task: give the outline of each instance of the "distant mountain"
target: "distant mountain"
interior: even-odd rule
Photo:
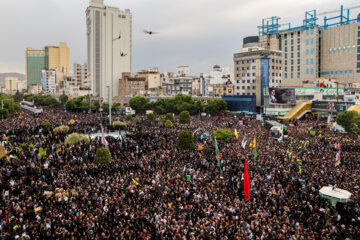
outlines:
[[[25,75],[20,73],[13,72],[11,73],[0,73],[0,86],[5,87],[5,78],[8,77],[15,77],[19,79],[21,81],[25,81]]]

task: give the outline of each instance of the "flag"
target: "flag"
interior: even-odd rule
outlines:
[[[245,149],[246,147],[246,143],[247,141],[245,137],[244,137],[241,144],[242,144],[242,148]]]
[[[244,174],[244,191],[246,198],[246,199],[248,202],[250,198],[249,193],[250,187],[249,176],[248,169],[248,165],[247,160],[245,155],[245,159]]]
[[[136,180],[132,178],[133,183],[136,185],[140,185]]]
[[[236,138],[237,140],[238,138],[238,134],[236,128],[234,130],[234,134]]]
[[[342,145],[338,144],[337,149],[338,152],[336,154],[336,161],[335,166],[338,166],[340,164],[341,154],[340,155],[341,150],[341,146]]]
[[[100,124],[101,128],[102,138],[101,136],[101,141],[103,145],[107,148],[108,148],[108,143],[105,137],[105,134],[104,133],[102,124]]]
[[[256,139],[255,135],[252,143],[252,144],[254,156],[255,161],[257,157],[258,156],[256,148]]]
[[[294,127],[296,125],[292,124],[289,124],[290,127]]]
[[[214,140],[215,148],[216,158],[218,162],[218,166],[219,166],[221,172],[220,158],[220,154],[218,149],[217,140],[216,142],[216,137],[214,134]]]
[[[327,124],[330,124],[331,122],[331,115],[328,115]]]

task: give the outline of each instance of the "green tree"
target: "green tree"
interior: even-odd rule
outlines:
[[[0,117],[3,119],[7,118],[9,114],[9,113],[8,109],[4,108],[0,108]]]
[[[108,113],[109,113],[109,104],[106,102],[102,103],[101,109],[102,107],[103,111],[103,112]]]
[[[147,115],[147,121],[150,122],[155,122],[156,120],[155,115],[152,113],[151,113]]]
[[[169,128],[175,126],[173,124],[170,120],[166,120],[165,125],[165,127]]]
[[[24,97],[22,93],[21,93],[17,90],[14,96],[15,97],[13,97],[15,102],[19,102],[23,100]]]
[[[354,111],[346,111],[339,114],[336,119],[337,123],[342,126],[345,130],[347,132],[353,133],[354,132],[359,131],[360,127],[360,118],[358,112]]]
[[[224,140],[228,142],[231,138],[232,136],[232,132],[226,129],[219,129],[215,131],[215,135],[217,140]]]
[[[51,124],[49,120],[47,119],[44,120],[42,125],[46,127],[52,126],[51,125]]]
[[[109,149],[102,147],[97,149],[94,159],[94,163],[99,164],[105,164],[110,163],[112,162],[112,158]]]
[[[212,115],[216,115],[221,113],[227,110],[227,102],[223,99],[213,99],[215,100],[211,100],[205,107],[206,112],[211,114]]]
[[[62,106],[64,106],[67,101],[68,101],[68,96],[64,94],[63,94],[61,95],[60,95],[59,99]]]
[[[163,116],[160,116],[158,120],[159,123],[161,123],[165,122],[165,120]]]
[[[174,118],[172,113],[167,113],[165,119],[166,120],[171,120],[169,121],[174,122]]]
[[[131,108],[135,110],[137,114],[138,113],[143,113],[145,110],[145,106],[147,105],[148,101],[145,97],[141,96],[138,96],[131,98],[129,102]]]
[[[191,122],[191,118],[189,112],[187,111],[182,111],[180,114],[179,119],[179,123],[188,124]]]
[[[137,117],[133,120],[136,122],[140,122],[139,118]]]
[[[181,131],[178,136],[178,141],[177,146],[179,149],[186,150],[192,150],[195,148],[194,141],[194,137],[192,132],[187,130],[183,130],[185,131]]]
[[[133,119],[134,118],[130,115],[127,115],[125,119],[125,121],[132,121]]]

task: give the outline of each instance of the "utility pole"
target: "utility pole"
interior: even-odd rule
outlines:
[[[337,117],[339,109],[338,102],[338,86],[339,82],[336,82],[337,90],[336,105],[336,117]]]
[[[110,86],[107,86],[108,90],[108,97],[109,111],[109,123],[111,126],[112,122],[111,109],[111,91]]]

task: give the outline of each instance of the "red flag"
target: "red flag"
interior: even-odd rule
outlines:
[[[244,174],[244,191],[246,198],[246,199],[248,202],[250,198],[249,194],[250,186],[249,180],[248,165],[247,160],[245,155],[245,159]]]

